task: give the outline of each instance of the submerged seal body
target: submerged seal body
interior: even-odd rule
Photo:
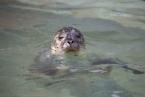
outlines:
[[[77,52],[81,50],[79,49],[85,48],[85,42],[83,34],[77,29],[73,27],[63,27],[63,28],[57,31],[55,36],[51,45],[51,50],[53,54],[58,54],[68,52]]]

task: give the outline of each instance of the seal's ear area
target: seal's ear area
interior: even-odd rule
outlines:
[[[77,37],[79,38],[79,43],[80,41],[81,46],[85,48],[85,39],[83,33],[82,35],[82,31],[81,33],[78,29],[76,29],[76,33],[77,31],[78,33]]]
[[[51,50],[52,54],[55,54],[58,48],[58,42],[57,44],[58,38],[57,40],[58,34],[57,33],[59,32],[57,32],[54,37],[51,43]]]
[[[56,43],[57,39],[57,38],[59,34],[60,33],[56,32],[53,39],[51,43],[51,50],[53,47],[53,49],[57,47],[57,41]]]

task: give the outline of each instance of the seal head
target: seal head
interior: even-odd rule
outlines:
[[[52,43],[51,48],[53,53],[54,53],[58,52],[56,53],[71,52],[76,52],[80,50],[81,48],[85,48],[84,41],[84,37],[82,33],[77,29],[73,27],[65,27],[61,29],[57,31],[57,32]]]

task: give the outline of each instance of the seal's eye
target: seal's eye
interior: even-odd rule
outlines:
[[[81,38],[81,36],[80,35],[76,35],[77,38]]]
[[[64,38],[63,36],[59,36],[58,39],[60,40]]]

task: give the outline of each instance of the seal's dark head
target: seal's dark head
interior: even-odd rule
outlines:
[[[52,43],[51,48],[53,53],[57,53],[70,52],[78,52],[80,49],[85,47],[84,38],[83,34],[77,29],[73,27],[65,27],[61,29],[57,31],[57,32]]]

